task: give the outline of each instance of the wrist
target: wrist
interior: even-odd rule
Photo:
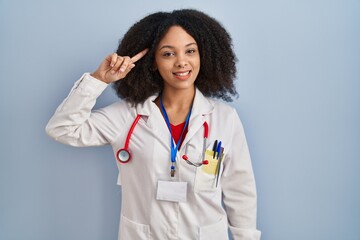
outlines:
[[[110,84],[108,82],[103,79],[100,75],[95,72],[94,73],[90,73],[90,77],[91,76],[96,79],[105,83]]]

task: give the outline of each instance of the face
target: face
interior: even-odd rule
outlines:
[[[197,44],[193,37],[188,34],[181,26],[172,26],[165,35],[158,45],[155,54],[155,66],[163,79],[164,83],[164,89],[170,89],[177,90],[190,89],[194,87],[194,83],[200,70],[200,57]]]

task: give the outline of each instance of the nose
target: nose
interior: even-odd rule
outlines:
[[[188,61],[186,57],[187,56],[183,54],[179,54],[177,57],[175,65],[176,65],[176,67],[180,68],[184,68],[188,65]]]

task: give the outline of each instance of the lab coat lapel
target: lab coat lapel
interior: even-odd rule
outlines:
[[[170,133],[167,126],[165,121],[159,109],[154,102],[158,95],[154,95],[150,97],[145,101],[145,102],[137,104],[136,107],[136,114],[138,114],[142,116],[147,127],[151,129],[154,136],[157,139],[163,144],[166,146],[170,145],[169,144],[170,137]]]
[[[203,95],[200,91],[196,88],[195,96],[192,109],[192,112],[189,124],[188,131],[182,145],[183,147],[189,141],[200,128],[202,128],[206,118],[207,118],[206,114],[207,115],[211,113],[214,107],[212,103],[206,98]]]

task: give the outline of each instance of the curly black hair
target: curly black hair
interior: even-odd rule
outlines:
[[[231,37],[218,21],[202,12],[191,9],[183,9],[170,12],[158,12],[147,16],[133,25],[124,36],[120,42],[117,50],[117,54],[123,56],[133,56],[146,48],[149,49],[148,53],[136,63],[136,67],[123,79],[114,83],[113,86],[116,92],[119,97],[134,104],[140,103],[146,100],[151,95],[161,92],[163,88],[163,81],[158,71],[153,69],[155,58],[155,52],[158,44],[171,26],[180,26],[190,35],[194,38],[199,48],[200,60],[200,71],[195,81],[195,85],[205,96],[210,97],[220,98],[226,101],[232,101],[232,96],[238,96],[234,83],[236,75],[236,57],[233,51]]]

